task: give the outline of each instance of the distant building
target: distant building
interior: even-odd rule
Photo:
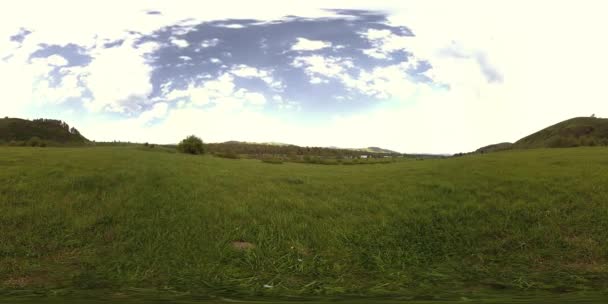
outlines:
[[[368,157],[368,155],[360,155],[360,158],[365,159],[369,158]]]

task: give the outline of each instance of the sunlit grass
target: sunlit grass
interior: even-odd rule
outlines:
[[[249,159],[230,159],[148,151],[132,147],[74,148],[0,148],[0,290],[123,289],[136,288],[199,294],[365,296],[473,295],[486,292],[514,293],[536,291],[608,291],[608,148],[592,148],[516,151],[424,161],[404,160],[389,164],[364,166],[330,166],[293,163],[271,164]],[[235,248],[234,241],[254,244],[252,249]]]

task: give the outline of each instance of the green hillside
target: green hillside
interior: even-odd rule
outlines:
[[[63,295],[73,293],[98,293],[104,298],[150,295],[154,296],[255,298],[272,297],[400,297],[406,299],[466,301],[488,296],[561,295],[608,293],[608,156],[607,147],[517,150],[447,159],[403,160],[382,166],[329,166],[288,163],[277,165],[249,159],[236,160],[162,152],[134,147],[53,148],[49,149],[0,147],[0,266],[0,295]]]
[[[585,146],[608,146],[608,119],[604,118],[588,117],[577,117],[560,122],[525,137],[512,144],[508,142],[490,145],[477,149],[474,153],[483,153],[501,151],[513,149],[552,148],[559,148]]]
[[[82,144],[88,142],[86,138],[80,134],[80,132],[63,121],[50,119],[42,119],[28,120],[16,118],[4,118],[0,120],[0,142],[17,145],[22,144],[26,144],[29,142],[42,142],[50,144]]]
[[[504,142],[502,143],[494,144],[486,146],[483,147],[476,150],[475,152],[479,153],[483,153],[494,152],[512,149],[513,148],[513,144],[508,142]]]
[[[562,147],[589,146],[604,145],[608,145],[608,119],[591,117],[577,117],[559,123],[546,128],[523,138],[519,140],[514,144],[514,148],[541,148],[545,147],[549,148]]]

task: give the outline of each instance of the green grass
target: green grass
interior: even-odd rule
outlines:
[[[86,290],[117,295],[147,290],[164,294],[219,295],[273,297],[387,297],[394,296],[428,299],[439,297],[448,299],[473,298],[488,294],[608,292],[608,151],[607,147],[512,151],[424,161],[405,160],[383,165],[363,166],[329,166],[297,163],[269,164],[250,159],[233,160],[214,157],[155,152],[160,150],[129,147],[59,148],[0,148],[0,294],[30,293],[59,294]],[[256,248],[236,251],[233,241],[250,242]]]

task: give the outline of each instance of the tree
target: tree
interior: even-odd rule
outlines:
[[[80,133],[76,128],[72,127],[69,131],[70,133],[76,135],[80,135]]]
[[[186,138],[179,143],[177,147],[178,151],[183,152],[181,153],[198,154],[203,154],[204,152],[203,141],[199,138],[193,135],[191,135]]]

